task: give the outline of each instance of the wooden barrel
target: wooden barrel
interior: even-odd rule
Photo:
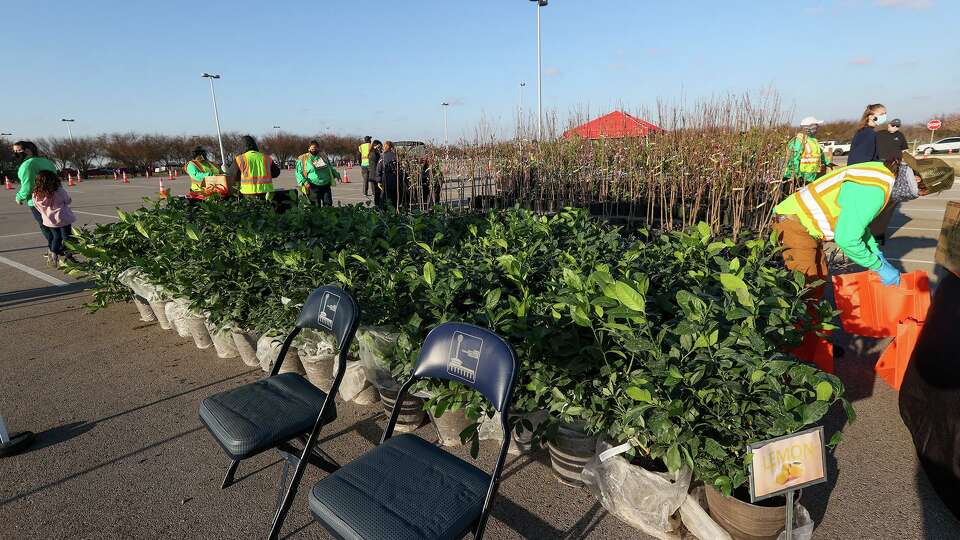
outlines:
[[[425,416],[425,412],[423,408],[424,403],[422,399],[408,393],[400,404],[400,411],[395,429],[398,432],[408,432],[417,429],[423,422]],[[385,389],[379,389],[384,410],[388,418],[392,413],[398,395],[397,391]]]
[[[547,443],[551,460],[551,464],[555,477],[561,482],[565,484],[578,487],[583,485],[581,474],[584,467],[593,457],[596,449],[596,438],[585,433],[581,425],[561,423],[555,439]]]
[[[709,513],[718,524],[731,534],[735,540],[776,540],[785,526],[786,517],[785,506],[761,506],[748,503],[733,497],[723,495],[712,486],[706,485],[706,491]]]

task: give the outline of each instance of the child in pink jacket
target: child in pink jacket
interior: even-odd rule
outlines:
[[[72,201],[68,193],[62,186],[59,176],[53,171],[44,170],[39,172],[36,177],[32,198],[35,207],[41,215],[43,224],[50,232],[48,247],[48,259],[50,266],[58,267],[62,258],[72,259],[72,255],[66,254],[63,243],[72,236],[72,225],[76,220],[75,216],[69,206]]]

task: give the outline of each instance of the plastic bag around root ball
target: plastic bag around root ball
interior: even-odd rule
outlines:
[[[189,331],[185,325],[183,320],[184,316],[184,310],[183,306],[176,302],[167,302],[164,309],[167,319],[179,336],[185,338],[190,337]]]
[[[119,274],[117,278],[120,283],[129,288],[137,295],[141,297],[150,303],[163,301],[168,296],[163,288],[150,282],[141,267],[131,267]]]
[[[156,316],[153,312],[147,300],[134,293],[132,295],[133,301],[140,315],[140,320],[143,322],[156,322],[157,320]]]
[[[263,371],[268,373],[273,369],[283,345],[284,337],[282,336],[268,334],[261,337],[257,343],[257,356],[260,366]],[[295,350],[291,347],[287,352],[278,373],[296,373],[303,374],[304,372],[298,356]]]
[[[681,505],[679,511],[682,523],[688,533],[683,535],[684,540],[692,539],[707,540],[732,540],[731,535],[712,519],[706,509],[707,505],[705,489],[702,485],[691,490]]]
[[[794,528],[792,532],[792,540],[812,540],[813,534],[815,527],[815,523],[810,515],[808,510],[797,501],[794,507]],[[776,540],[786,540],[786,532],[782,531]]]
[[[345,401],[353,401],[359,404],[371,404],[379,400],[379,395],[376,390],[367,379],[362,363],[359,361],[348,361],[344,375],[339,388],[340,397]],[[334,378],[337,374],[338,366],[334,362],[333,373]]]
[[[622,455],[615,455],[602,462],[599,455],[612,447],[601,439],[597,444],[595,457],[583,468],[582,477],[585,484],[611,514],[646,533],[662,540],[680,540],[679,523],[672,518],[686,498],[691,481],[691,472],[686,466],[676,473],[656,473],[632,464]]]
[[[356,335],[358,343],[360,361],[365,371],[367,380],[379,389],[391,391],[398,391],[402,385],[394,377],[391,370],[391,361],[394,356],[399,333],[394,328],[386,326],[365,326],[359,328]]]
[[[208,317],[206,321],[206,326],[212,340],[214,348],[219,358],[234,358],[239,356],[239,352],[233,339],[230,329],[226,328],[219,328],[211,322]]]
[[[194,312],[190,308],[190,301],[183,298],[177,298],[172,302],[179,308],[182,315],[181,324],[191,338],[192,337],[197,348],[202,349],[207,349],[213,345],[212,340],[206,325],[206,318],[203,316]]]

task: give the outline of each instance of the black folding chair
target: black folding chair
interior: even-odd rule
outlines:
[[[346,358],[357,329],[360,312],[354,300],[343,290],[328,285],[313,291],[305,302],[294,328],[284,341],[276,362],[268,376],[255,382],[211,396],[203,400],[200,407],[200,418],[220,445],[233,460],[221,485],[224,489],[232,485],[240,461],[276,447],[286,460],[280,490],[285,482],[288,464],[294,462],[296,467],[292,481],[277,509],[270,537],[276,539],[308,462],[329,473],[339,470],[339,465],[324,455],[315,444],[322,426],[336,419],[335,397],[346,369]],[[303,328],[331,331],[338,345],[338,370],[329,393],[322,392],[298,373],[277,374],[293,340]],[[302,450],[294,447],[290,442],[297,439],[304,443]]]
[[[459,539],[472,530],[476,539],[482,537],[511,439],[507,420],[513,389],[516,362],[513,350],[505,341],[489,330],[462,323],[445,323],[432,330],[426,339],[412,376],[402,387],[382,438],[380,445],[318,482],[311,491],[309,502],[312,514],[336,537],[355,539]],[[414,382],[423,378],[433,378],[458,381],[482,393],[501,414],[504,439],[492,476],[412,434],[404,434],[391,438],[400,410],[403,397]]]

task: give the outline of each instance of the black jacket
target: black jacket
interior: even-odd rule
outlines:
[[[374,147],[372,147],[368,155],[369,170],[373,172],[373,180],[377,180],[377,170],[378,164],[381,158],[381,152]]]
[[[877,141],[880,160],[884,161],[901,157],[903,151],[908,150],[908,144],[906,138],[902,132],[898,130],[895,134],[885,130],[877,133]]]

